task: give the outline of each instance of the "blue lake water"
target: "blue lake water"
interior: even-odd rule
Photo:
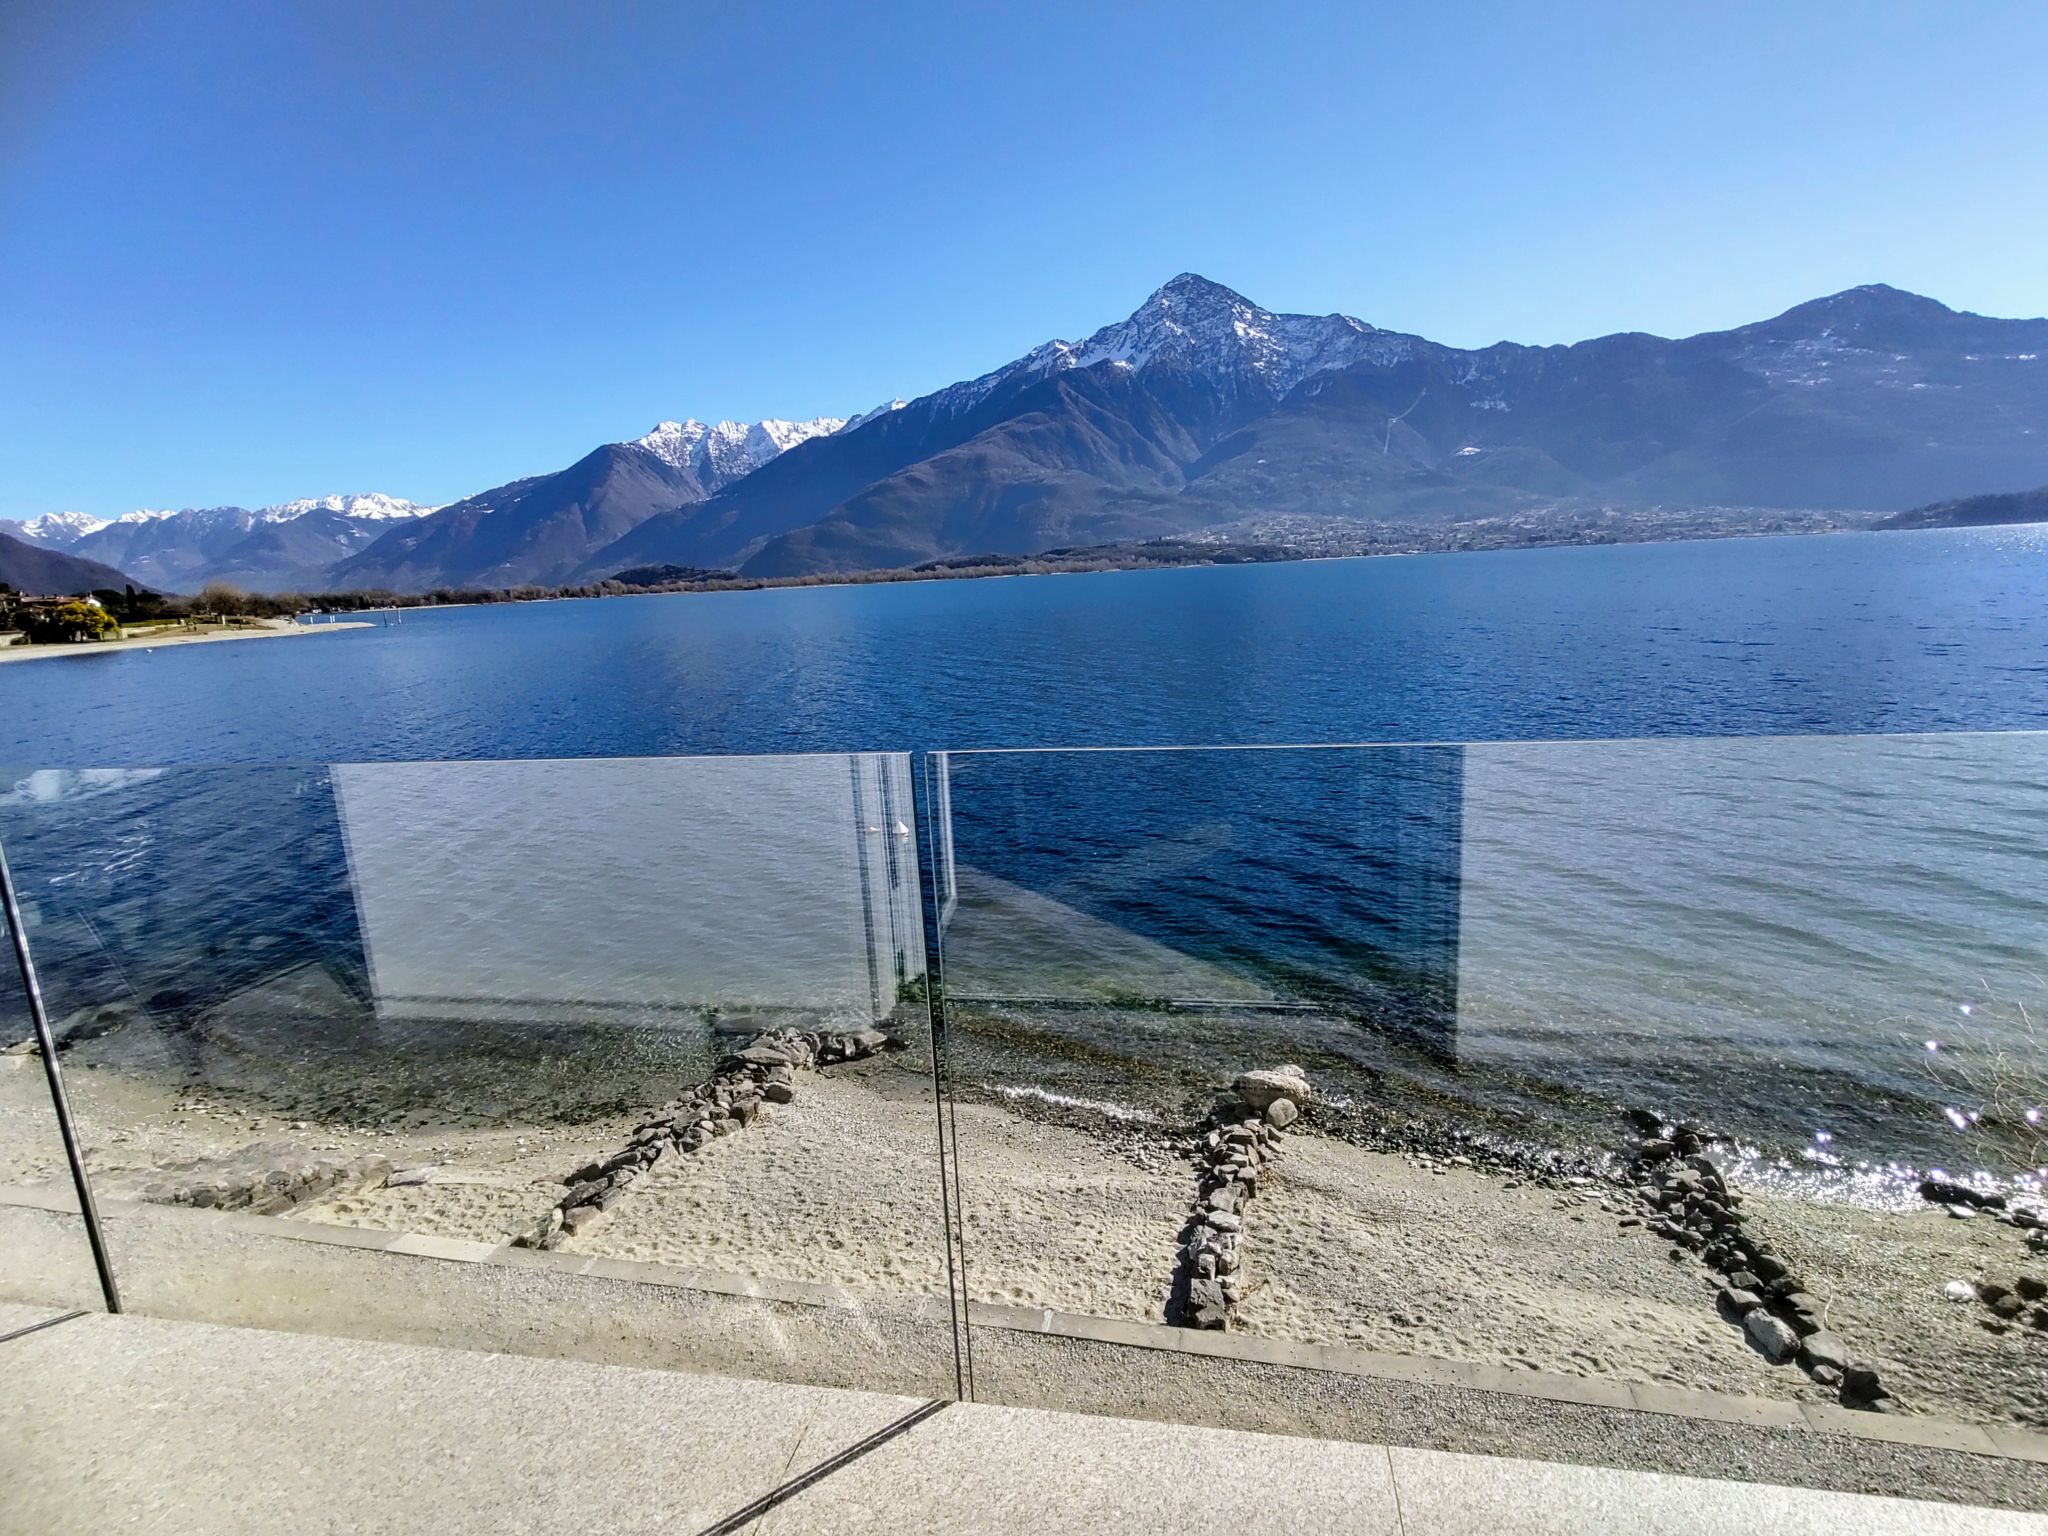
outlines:
[[[398,626],[317,637],[0,666],[0,763],[69,765],[369,760],[1049,746],[1564,738],[2029,728],[2048,722],[2048,527],[1786,538],[621,599],[404,613]]]
[[[118,981],[175,1011],[307,954],[357,990],[370,986],[354,922],[382,910],[412,969],[476,991],[532,965],[538,932],[640,977],[610,903],[681,915],[708,885],[733,896],[654,925],[653,978],[671,953],[831,952],[858,993],[863,891],[897,879],[899,800],[865,802],[844,836],[810,837],[845,784],[838,766],[753,808],[745,771],[626,770],[623,782],[558,773],[355,770],[344,796],[323,769],[224,773],[197,765],[949,750],[953,842],[969,910],[949,939],[948,984],[994,994],[1274,997],[1438,1033],[1482,1094],[1486,1071],[1715,1118],[1770,1146],[1844,1159],[2019,1171],[2048,1157],[2015,1119],[2048,1072],[2040,940],[2048,934],[2048,735],[2048,627],[2048,528],[1748,540],[406,611],[396,624],[331,635],[0,665],[0,833],[65,955],[74,1002]],[[1484,742],[1476,747],[1179,754],[970,754],[976,748]],[[30,771],[194,765],[149,778]],[[538,905],[516,899],[526,876],[557,882]]]

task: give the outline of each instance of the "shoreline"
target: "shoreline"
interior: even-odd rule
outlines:
[[[332,630],[346,630],[378,627],[367,622],[350,622],[278,625],[234,630],[138,635],[117,640],[48,645],[11,645],[0,649],[0,663],[20,662],[61,657],[101,655],[129,651],[147,651],[162,647],[180,647],[220,642],[289,637]]]

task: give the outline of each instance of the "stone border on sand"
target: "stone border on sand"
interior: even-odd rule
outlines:
[[[562,1179],[569,1188],[535,1231],[517,1240],[522,1247],[550,1250],[603,1224],[612,1208],[665,1157],[694,1155],[713,1140],[753,1124],[765,1104],[789,1103],[795,1096],[795,1071],[859,1060],[892,1046],[892,1037],[879,1029],[815,1033],[782,1028],[753,1036],[735,1052],[721,1059],[710,1078],[639,1125],[627,1147],[583,1166]]]

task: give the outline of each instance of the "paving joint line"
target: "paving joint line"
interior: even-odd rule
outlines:
[[[928,1401],[897,1420],[792,1478],[738,1510],[702,1530],[697,1536],[730,1536],[859,1459],[920,1425],[951,1405],[953,1399]]]
[[[0,1335],[0,1344],[4,1344],[36,1332],[88,1315],[85,1310],[76,1310],[39,1321]]]

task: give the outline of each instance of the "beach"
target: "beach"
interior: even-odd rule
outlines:
[[[1282,1143],[1245,1221],[1245,1293],[1232,1324],[1242,1336],[1598,1381],[1643,1383],[1819,1405],[1835,1394],[1798,1368],[1769,1362],[1715,1306],[1719,1276],[1650,1230],[1625,1180],[1519,1172],[1448,1152],[1377,1150],[1346,1139],[1344,1115],[1311,1109]],[[281,1211],[285,1221],[507,1244],[542,1224],[574,1168],[609,1154],[702,1071],[702,1056],[627,1051],[603,1037],[555,1054],[543,1079],[584,1085],[573,1096],[489,1086],[514,1061],[477,1059],[441,1076],[443,1103],[397,1088],[421,1080],[418,1060],[355,1073],[347,1053],[267,1063],[246,1030],[176,1049],[134,1023],[67,1049],[64,1066],[97,1188],[104,1198],[167,1201],[197,1180],[322,1162],[357,1171]],[[934,1083],[914,1050],[797,1074],[793,1096],[693,1154],[666,1157],[565,1253],[770,1284],[822,1286],[888,1304],[938,1305],[947,1290]],[[1187,1126],[1116,1106],[961,1082],[952,1103],[967,1293],[975,1302],[1164,1326],[1180,1232],[1196,1188]],[[1944,1286],[2032,1265],[2014,1228],[1943,1211],[1867,1209],[1744,1191],[1745,1220],[1797,1263],[1828,1308],[1827,1323],[1877,1366],[1907,1412],[1971,1423],[2048,1429],[2048,1335],[2028,1327],[1988,1329],[1982,1308],[1946,1299]],[[65,1183],[38,1059],[20,1049],[0,1058],[0,1186],[47,1190]]]
[[[0,648],[0,663],[107,654],[118,652],[145,652],[171,646],[181,647],[220,642],[278,638],[375,627],[364,621],[300,624],[266,621],[254,627],[193,632],[167,629],[125,637],[121,640],[39,645],[12,644]]]

